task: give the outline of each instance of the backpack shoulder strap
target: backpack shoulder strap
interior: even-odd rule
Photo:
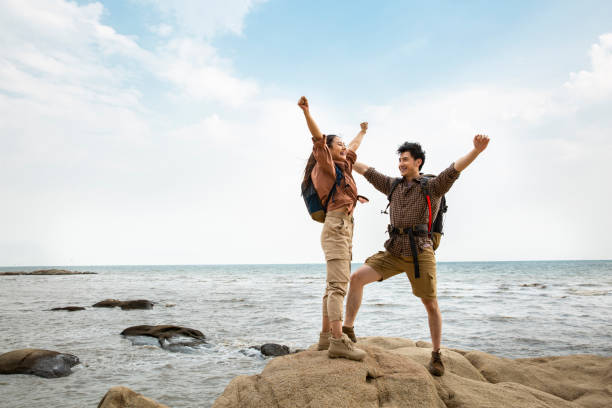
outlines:
[[[433,218],[431,203],[431,198],[429,192],[428,186],[428,182],[431,177],[428,175],[424,175],[421,179],[419,183],[424,193],[426,199],[428,210],[428,233],[431,233],[432,230]]]
[[[326,201],[324,204],[324,208],[327,212],[327,208],[330,201],[332,201],[332,198],[337,189],[340,185],[340,183],[344,177],[344,175],[342,171],[338,165],[334,163],[335,167],[336,177],[335,182],[331,189]]]
[[[392,182],[390,191],[387,197],[388,201],[388,203],[385,209],[386,210],[381,211],[381,213],[386,214],[388,214],[388,209],[390,205],[391,198],[394,191],[399,184],[404,179],[401,177],[399,178],[394,178]]]

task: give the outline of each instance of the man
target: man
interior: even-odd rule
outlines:
[[[351,275],[346,307],[346,318],[342,330],[356,343],[353,325],[362,300],[363,286],[376,281],[381,281],[403,272],[409,277],[414,295],[420,298],[426,308],[433,347],[431,359],[428,368],[433,375],[440,376],[444,374],[444,366],[441,360],[440,349],[442,326],[442,319],[436,296],[436,263],[431,235],[431,221],[436,219],[442,196],[449,190],[462,171],[469,166],[488,145],[490,139],[484,135],[476,135],[473,140],[473,149],[466,155],[460,158],[436,177],[427,179],[419,173],[425,161],[425,153],[418,143],[404,143],[398,149],[401,181],[394,183],[395,179],[381,174],[373,168],[360,163],[355,163],[353,169],[361,174],[378,190],[390,197],[390,221],[389,230],[390,238],[384,244],[386,251],[381,251],[367,259],[364,265]],[[431,199],[427,201],[425,190]]]

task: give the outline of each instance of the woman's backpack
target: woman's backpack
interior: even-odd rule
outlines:
[[[318,222],[322,223],[325,221],[327,208],[336,190],[340,185],[341,182],[344,177],[343,173],[339,166],[335,163],[336,178],[335,182],[330,191],[324,204],[322,203],[312,181],[311,177],[306,187],[306,188],[302,190],[301,194],[305,202],[306,207],[312,219]]]

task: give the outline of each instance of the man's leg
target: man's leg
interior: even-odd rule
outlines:
[[[428,367],[430,373],[435,376],[440,376],[444,375],[445,370],[440,351],[441,336],[442,328],[442,319],[436,298],[430,299],[421,298],[422,301],[428,313],[428,319],[433,348],[431,358]]]
[[[436,298],[430,299],[421,298],[421,300],[425,306],[428,315],[428,319],[430,331],[433,347],[433,351],[438,352],[440,349],[441,342],[442,324],[442,318],[438,304],[437,300]]]
[[[369,265],[365,264],[350,276],[350,284],[347,298],[346,309],[346,315],[344,325],[348,327],[353,327],[354,323],[362,301],[364,286],[370,283],[381,280],[381,275]]]

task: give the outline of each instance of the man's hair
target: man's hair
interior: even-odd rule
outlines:
[[[398,147],[397,152],[400,155],[408,151],[414,160],[421,159],[422,161],[421,165],[419,166],[419,170],[421,170],[424,164],[425,160],[425,153],[422,149],[421,144],[417,143],[404,142],[403,144]]]

